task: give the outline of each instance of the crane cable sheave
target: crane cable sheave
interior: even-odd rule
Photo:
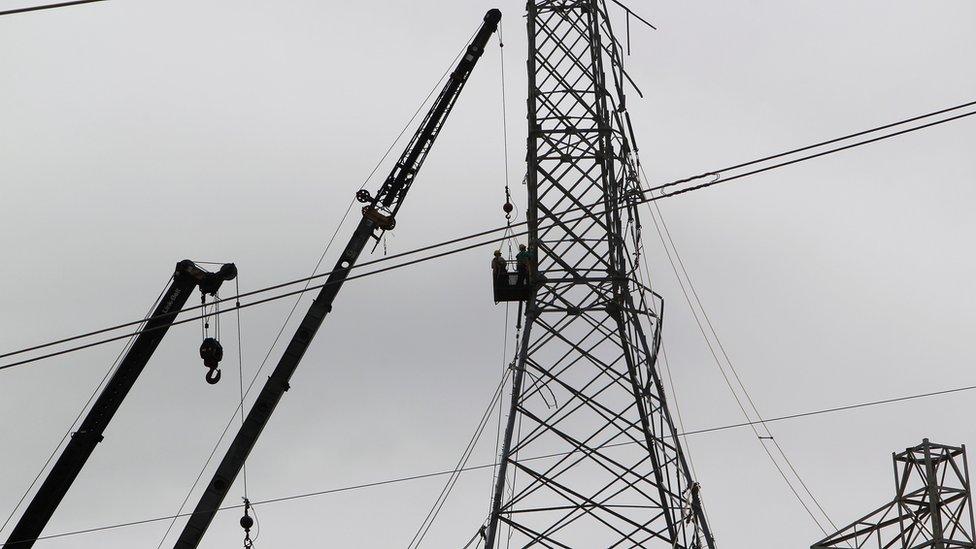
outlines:
[[[395,217],[417,173],[420,169],[478,60],[484,52],[489,39],[497,30],[501,17],[501,10],[491,9],[486,13],[483,23],[440,93],[387,178],[374,197],[364,188],[356,193],[357,200],[365,204],[362,211],[364,217],[371,220],[381,232],[394,229],[396,224]],[[377,239],[381,236],[374,233],[373,237]]]

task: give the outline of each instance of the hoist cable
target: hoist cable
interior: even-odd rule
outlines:
[[[511,201],[510,184],[508,138],[507,115],[506,81],[505,74],[504,42],[502,22],[499,20],[498,29],[499,55],[500,61],[500,74],[501,96],[502,120],[503,146],[504,168],[505,192],[506,203],[504,207],[507,224],[511,225],[511,211],[507,209],[512,207]]]
[[[652,193],[671,186],[675,183],[656,186],[645,191],[645,197],[616,207],[622,209],[631,205],[654,201],[729,182],[790,165],[920,130],[975,115],[976,110],[963,114],[847,145],[725,178],[720,178],[701,184],[655,195]],[[446,246],[507,230],[509,226],[494,228],[358,264],[357,269]],[[141,323],[141,321],[134,321],[2,354],[0,359],[116,330]],[[363,274],[351,276],[346,279],[351,280],[401,267],[450,255],[503,240],[504,238],[485,241],[478,244],[446,252]],[[92,343],[0,366],[0,370],[123,339],[133,334],[126,334]],[[329,276],[329,272],[266,287],[226,299],[246,297]],[[260,304],[320,288],[325,285],[318,285],[242,305],[241,308]],[[563,213],[592,209],[601,204],[594,204],[587,207],[572,208]],[[526,221],[511,224],[514,228],[527,225]],[[199,307],[188,307],[179,312],[199,309]],[[719,171],[705,173],[705,175],[718,175]],[[527,230],[513,235],[526,235]],[[696,178],[686,178],[685,183]],[[578,218],[589,218],[592,214]],[[173,325],[183,323],[177,320]],[[200,319],[195,317],[186,321]]]
[[[945,395],[976,390],[976,384],[948,389],[826,408],[767,418],[763,422],[770,423],[828,414]],[[251,502],[252,506],[265,505],[352,491],[453,474],[453,470],[447,470],[394,478],[348,486],[291,495]],[[146,524],[191,516],[192,512],[182,514],[151,518],[59,533],[21,541],[35,541],[59,538]],[[757,420],[676,433],[678,437],[711,433],[745,427],[759,423]],[[522,461],[546,459],[563,456],[575,452],[569,451],[526,458]],[[497,466],[497,462],[464,467],[463,472],[486,469]],[[639,442],[630,441],[600,445],[599,449],[631,445]],[[243,504],[219,507],[217,511],[243,509]]]
[[[503,153],[505,184],[505,204],[502,208],[505,212],[506,223],[509,227],[505,234],[510,233],[511,217],[511,212],[506,209],[512,207],[511,202],[509,171],[508,137],[507,120],[507,99],[505,79],[505,63],[503,29],[502,22],[499,20],[498,31],[500,70],[502,121]],[[502,380],[508,375],[508,339],[511,302],[505,301],[505,317],[503,333],[502,372]],[[500,450],[502,427],[503,401],[499,398],[494,449],[493,455],[498,455]],[[491,509],[491,499],[497,475],[497,467],[492,468],[492,479],[489,485],[489,513]],[[509,242],[509,248],[508,259],[511,260],[511,243]]]
[[[236,303],[236,322],[238,347],[239,385],[239,401],[241,424],[243,426],[245,419],[244,405],[245,393],[244,394],[243,345],[240,308],[240,304],[238,300]],[[246,459],[242,465],[242,470],[243,496],[246,500],[248,495],[247,468]],[[236,294],[240,294],[239,282],[240,276],[238,275],[235,279]]]

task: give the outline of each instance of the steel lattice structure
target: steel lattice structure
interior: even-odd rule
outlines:
[[[640,187],[622,86],[625,75],[604,0],[529,0],[528,7],[529,60],[527,213],[530,251],[536,259],[535,294],[525,305],[525,325],[513,378],[513,391],[485,547],[493,549],[506,537],[510,547],[652,547],[686,549],[714,546],[667,403],[656,363],[661,337],[663,301],[640,281],[635,251],[639,250],[640,224],[634,199]]]
[[[918,548],[955,549],[976,548],[971,493],[965,447],[955,447],[936,444],[924,439],[921,445],[913,447],[893,456],[895,474],[896,496],[894,500],[821,541],[812,545],[812,549],[845,548],[912,549]]]

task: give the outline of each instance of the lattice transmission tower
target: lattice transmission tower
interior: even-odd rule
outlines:
[[[924,438],[922,444],[893,455],[896,494],[893,500],[830,536],[812,545],[812,549],[847,548],[910,549],[921,548],[944,549],[973,549],[976,545],[969,475],[965,446],[957,447],[935,444]]]
[[[525,303],[524,330],[514,368],[512,397],[486,536],[486,547],[655,547],[671,549],[711,548],[715,546],[668,406],[656,363],[661,341],[663,302],[642,280],[639,264],[640,221],[635,201],[640,192],[637,160],[623,92],[626,75],[604,0],[529,0],[527,18],[529,46],[527,209],[529,248],[535,259],[533,296]]]

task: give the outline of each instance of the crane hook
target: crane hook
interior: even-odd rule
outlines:
[[[201,344],[199,353],[204,362],[204,366],[209,370],[206,376],[206,382],[212,385],[218,383],[221,377],[221,373],[218,366],[223,357],[223,350],[221,344],[215,338],[207,337]]]
[[[207,383],[212,385],[216,384],[220,381],[221,375],[221,370],[215,367],[209,370],[206,375],[206,379]]]

